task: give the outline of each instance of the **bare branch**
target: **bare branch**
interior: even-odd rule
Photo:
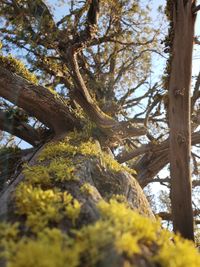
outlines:
[[[117,156],[117,160],[121,163],[133,159],[133,158],[144,154],[139,160],[132,168],[136,170],[137,172],[137,177],[138,181],[142,187],[144,187],[149,183],[150,183],[160,170],[166,166],[169,162],[169,141],[167,138],[167,140],[159,144],[153,144],[153,145],[150,143],[146,145],[144,145],[130,152]],[[200,132],[196,132],[192,134],[192,145],[195,145],[200,143]]]
[[[192,10],[192,11],[194,14],[197,13],[200,9],[200,5],[195,6]]]
[[[193,95],[191,101],[191,107],[193,111],[194,107],[196,100],[200,97],[200,93],[199,89],[200,85],[200,71],[199,74],[198,74],[194,89]]]
[[[2,111],[0,111],[0,129],[18,137],[23,140],[34,146],[38,145],[41,141],[41,136],[38,131],[26,123],[25,122],[21,122],[18,120],[14,118],[13,119],[9,119],[7,115],[6,117],[6,112]]]

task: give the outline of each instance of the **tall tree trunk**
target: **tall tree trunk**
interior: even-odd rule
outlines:
[[[191,141],[190,104],[190,90],[192,62],[192,56],[194,32],[195,15],[192,12],[193,0],[183,1],[185,0],[173,1],[173,33],[174,35],[170,78],[169,83],[169,111],[170,133],[170,160],[171,182],[171,198],[172,208],[173,224],[174,230],[180,232],[183,237],[194,240],[193,225],[193,216],[191,196],[191,172],[190,167]]]

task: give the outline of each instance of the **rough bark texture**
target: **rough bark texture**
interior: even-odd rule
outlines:
[[[190,114],[191,116],[190,107],[190,94],[191,72],[192,53],[193,47],[194,27],[195,17],[192,12],[192,6],[194,1],[174,1],[173,6],[173,28],[174,32],[172,60],[169,87],[169,112],[170,134],[170,158],[171,180],[171,193],[172,211],[174,230],[180,232],[185,238],[192,239],[194,238],[193,231],[193,217],[191,195],[191,176],[190,163],[191,137]]]
[[[52,94],[48,89],[44,87],[39,85],[35,85],[29,82],[21,77],[17,75],[12,73],[4,68],[0,67],[0,79],[1,97],[5,98],[14,104],[24,109],[31,115],[35,117],[40,121],[50,128],[54,130],[56,134],[64,132],[67,130],[73,130],[73,128],[79,124],[75,117],[69,112],[68,108],[61,98],[57,95]]]
[[[80,155],[78,155],[73,158],[73,163],[75,167],[75,175],[80,179],[77,181],[68,181],[62,185],[62,190],[65,190],[82,203],[85,203],[81,210],[80,225],[97,220],[99,215],[95,204],[101,199],[108,199],[115,195],[124,195],[131,207],[137,210],[142,214],[154,219],[154,216],[148,202],[141,188],[135,178],[127,172],[123,171],[115,173],[111,170],[107,169],[99,158]],[[12,196],[13,192],[15,192],[16,187],[24,178],[24,176],[21,172],[15,179],[0,195],[0,219],[12,219],[13,215],[13,210],[15,207]],[[94,187],[95,193],[89,196],[86,194],[80,194],[80,187],[87,182]],[[37,163],[37,158],[43,148],[43,147],[36,152],[31,153],[27,155],[24,161],[28,160],[31,167]]]

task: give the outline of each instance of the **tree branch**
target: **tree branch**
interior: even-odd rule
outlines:
[[[69,109],[62,99],[57,95],[52,94],[48,89],[42,86],[33,84],[29,82],[21,77],[9,71],[2,67],[0,67],[0,96],[8,100],[14,104],[24,109],[31,115],[35,117],[45,125],[51,129],[57,134],[59,134],[69,130],[73,130],[74,128],[80,126],[79,122],[75,116],[69,110]]]
[[[80,68],[78,63],[77,56],[82,50],[83,48],[87,47],[90,43],[95,37],[97,29],[98,16],[99,10],[99,1],[93,0],[90,2],[90,6],[87,17],[87,25],[85,29],[77,36],[75,36],[72,42],[68,47],[67,51],[60,50],[65,60],[69,62],[69,67],[73,75],[74,82],[75,86],[74,90],[73,95],[75,99],[87,114],[94,123],[101,129],[103,133],[110,137],[116,136],[118,138],[124,138],[130,136],[135,136],[142,135],[146,133],[146,129],[142,128],[139,129],[132,126],[131,123],[125,122],[119,122],[106,115],[98,106],[95,102],[90,95],[89,91],[83,78],[80,72]]]
[[[169,141],[167,138],[167,140],[163,142],[160,144],[156,144],[152,145],[151,143],[142,146],[130,152],[117,156],[117,158],[118,162],[122,163],[132,159],[138,156],[143,155],[139,160],[132,168],[136,170],[137,174],[137,179],[141,186],[144,187],[153,180],[157,173],[169,163]],[[192,145],[195,145],[200,143],[200,132],[196,132],[192,134]]]
[[[195,6],[192,10],[192,11],[194,14],[197,13],[200,9],[200,5]]]
[[[41,141],[42,138],[38,131],[26,123],[24,122],[22,122],[15,118],[11,119],[10,120],[4,111],[0,111],[0,129],[18,137],[21,139],[34,146],[38,145]]]
[[[192,111],[194,108],[194,104],[195,106],[196,101],[200,96],[200,90],[199,92],[200,82],[200,71],[197,77],[196,83],[195,83],[193,95],[191,99],[191,107]]]

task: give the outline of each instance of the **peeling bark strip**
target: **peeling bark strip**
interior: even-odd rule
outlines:
[[[195,15],[191,12],[196,1],[190,0],[178,0],[176,1],[172,1],[173,9],[173,30],[174,34],[173,45],[173,49],[170,78],[169,83],[169,111],[170,133],[170,159],[171,181],[171,195],[172,213],[174,230],[180,232],[183,237],[194,240],[193,225],[193,216],[191,196],[191,172],[190,168],[191,144],[191,125],[190,121],[191,113],[190,92],[191,76],[192,56],[194,32]]]

